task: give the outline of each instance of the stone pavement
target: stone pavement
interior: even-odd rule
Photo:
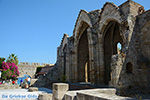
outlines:
[[[38,91],[32,92],[28,92],[28,89],[1,89],[0,92],[0,100],[38,100],[38,96],[42,94],[49,94],[53,92],[49,89],[43,88],[39,88]]]

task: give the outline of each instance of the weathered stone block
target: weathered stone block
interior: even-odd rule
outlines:
[[[62,100],[63,99],[65,94],[68,90],[69,89],[69,85],[64,83],[54,83],[53,86],[53,99],[56,100]]]
[[[65,95],[65,100],[77,100],[76,95],[76,91],[68,91]]]
[[[52,94],[44,93],[40,94],[39,95],[38,100],[52,100]]]
[[[30,87],[28,91],[31,92],[38,91],[38,88],[36,87]]]
[[[30,87],[31,86],[35,84],[35,82],[39,79],[31,79]]]

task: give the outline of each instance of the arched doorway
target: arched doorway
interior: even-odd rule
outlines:
[[[119,42],[122,46],[123,41],[120,35],[119,26],[120,25],[116,22],[113,21],[109,22],[104,31],[104,46],[103,44],[104,50],[104,66],[105,70],[104,75],[105,73],[104,78],[104,82],[107,86],[109,83],[109,82],[111,79],[110,72],[111,74],[111,61],[112,55],[118,54],[118,50],[117,45]]]
[[[89,70],[90,72],[89,63],[89,49],[88,40],[87,31],[87,27],[83,32],[79,39],[78,44],[77,53],[78,51],[77,58],[77,63],[78,69],[77,67],[78,75],[78,82],[90,82],[90,75],[89,77],[90,73]]]

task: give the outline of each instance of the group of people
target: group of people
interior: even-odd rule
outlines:
[[[21,79],[20,83],[22,84],[20,84],[22,88],[29,88],[31,79],[30,77],[26,77],[26,79],[25,80]]]
[[[25,75],[25,76],[21,78],[21,80],[18,79],[18,81],[20,81],[20,86],[23,88],[29,88],[31,81],[31,77],[27,75]],[[14,85],[18,83],[18,82],[17,82],[14,80],[10,80],[10,84],[11,83]],[[2,81],[0,80],[0,84],[5,83],[5,81]],[[1,80],[1,77],[2,71],[0,69],[0,78]]]

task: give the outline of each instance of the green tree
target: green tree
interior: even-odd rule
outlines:
[[[18,59],[18,57],[14,54],[10,54],[12,55],[8,55],[10,56],[8,57],[6,62],[11,63],[15,63],[17,66],[19,62]]]
[[[0,58],[0,70],[2,66],[2,62],[5,61],[5,58]]]

